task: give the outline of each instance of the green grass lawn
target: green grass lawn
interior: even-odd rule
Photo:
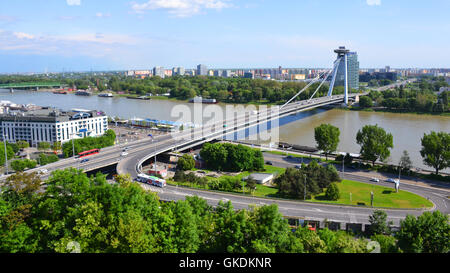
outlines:
[[[336,201],[332,201],[324,200],[324,193],[316,196],[310,201],[337,204],[339,204],[370,206],[371,192],[372,190],[374,194],[374,199],[373,206],[376,207],[405,208],[419,208],[432,207],[433,205],[431,202],[424,198],[415,194],[400,190],[397,194],[395,191],[394,186],[388,187],[374,185],[348,180],[344,180],[340,183],[337,183],[340,191],[341,198]],[[352,196],[352,200],[350,202],[350,192]]]
[[[415,194],[400,190],[397,194],[395,191],[394,186],[390,187],[378,186],[350,180],[344,180],[340,183],[337,183],[340,191],[341,198],[336,201],[329,201],[324,199],[324,193],[318,195],[307,201],[322,203],[338,204],[351,205],[370,206],[371,192],[372,190],[374,194],[374,207],[401,208],[428,208],[434,206],[431,202],[424,198]],[[277,193],[278,190],[274,187],[256,184],[256,189],[252,193],[246,188],[244,188],[244,194],[259,197],[280,197]],[[285,172],[284,168],[267,165],[266,164],[264,173],[272,173],[280,175]],[[208,189],[208,185],[204,188],[191,183],[175,182],[169,179],[167,184],[184,186],[202,189]],[[249,172],[243,172],[236,176],[241,179],[251,173]],[[242,193],[242,190],[235,190],[234,193]],[[207,177],[209,181],[218,178]],[[350,202],[350,193],[352,193],[352,198]]]
[[[244,188],[244,193],[250,195],[262,197],[270,196],[274,196],[278,190],[272,187],[261,185],[256,185],[256,190],[252,193],[246,188]],[[275,174],[275,176],[283,174],[286,170],[283,168],[268,165],[264,165],[265,169],[264,171],[260,171],[257,173],[271,173]],[[168,180],[167,183],[173,185],[177,185],[196,188],[203,189],[208,189],[208,186],[202,187],[198,185],[187,182],[176,182],[172,180]],[[241,179],[251,174],[252,172],[245,171],[233,177]],[[205,176],[209,181],[226,177],[232,177],[224,175],[219,178],[209,177],[210,176]],[[236,190],[232,192],[238,193],[242,193],[242,190]],[[210,170],[201,170],[209,174]],[[198,169],[193,169],[196,170]]]
[[[314,155],[313,157],[296,154],[288,153],[289,152],[271,151],[263,151],[263,153],[268,153],[272,154],[285,156],[289,156],[289,155],[296,158],[313,159],[319,162],[336,163],[336,161],[329,159],[331,158],[333,158],[329,156],[327,161],[325,158],[326,158],[324,154],[322,154],[320,158],[316,156],[318,156],[319,155]]]

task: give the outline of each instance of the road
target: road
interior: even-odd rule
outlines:
[[[144,139],[121,146],[110,147],[102,149],[100,154],[91,156],[88,162],[80,163],[79,159],[67,159],[36,169],[40,170],[44,168],[50,172],[57,169],[63,169],[69,167],[75,167],[90,170],[117,163],[117,173],[130,173],[132,177],[136,177],[144,160],[152,157],[156,154],[168,151],[179,145],[188,144],[196,145],[201,143],[235,131],[250,126],[258,121],[259,114],[252,117],[240,116],[218,123],[220,129],[216,132],[211,129],[218,124],[210,124],[199,128],[168,135],[159,136],[154,139]],[[368,223],[368,216],[373,213],[373,208],[332,205],[283,200],[259,198],[220,192],[215,192],[170,186],[162,189],[146,185],[142,185],[148,189],[158,192],[159,196],[165,200],[176,200],[183,199],[187,196],[196,195],[205,199],[212,205],[216,205],[220,201],[230,200],[236,209],[243,209],[253,205],[260,205],[277,203],[282,214],[290,216],[306,217],[310,219],[324,220],[353,223]],[[436,208],[448,214],[448,199],[444,199],[446,192],[435,189],[424,189],[411,186],[406,186],[402,184],[401,188],[427,197],[436,204]],[[393,221],[396,226],[408,214],[419,215],[424,211],[420,210],[388,209],[388,219]],[[301,111],[316,107],[305,101],[300,101],[286,107],[281,115],[289,115],[296,111]],[[366,177],[356,177],[346,173],[343,177],[368,182]],[[312,100],[313,105],[326,103],[326,99],[321,98]],[[120,155],[124,147],[128,148],[129,155],[124,157]],[[235,123],[227,128],[220,126],[224,124]],[[336,100],[343,98],[341,96],[334,96]],[[289,165],[287,161],[280,163]],[[182,140],[188,136],[192,138]],[[49,173],[42,177],[47,178]]]
[[[145,189],[157,192],[161,199],[166,200],[183,200],[187,196],[192,196],[196,195],[207,200],[208,203],[213,206],[217,205],[219,201],[231,201],[235,209],[246,209],[253,205],[257,206],[276,203],[281,213],[286,216],[305,217],[306,219],[323,221],[325,219],[332,221],[350,223],[359,223],[368,224],[369,215],[373,213],[374,209],[369,207],[344,206],[324,204],[287,200],[260,198],[228,193],[202,190],[179,187],[169,185],[164,189],[140,183]],[[402,183],[401,189],[429,198],[436,206],[431,210],[437,209],[446,214],[450,213],[450,201],[445,197],[450,195],[450,190],[419,186]],[[394,225],[398,226],[401,219],[403,219],[409,214],[417,216],[422,214],[424,210],[387,209],[388,220],[393,221]],[[293,159],[289,159],[283,156],[264,153],[265,160],[270,160],[274,166],[283,167],[292,167],[300,163]],[[371,184],[393,187],[392,183],[380,182],[371,182],[369,177],[347,173],[343,173],[343,179],[349,179]],[[129,162],[129,167],[137,162]],[[123,171],[133,172],[132,168]]]
[[[450,195],[450,186],[444,183],[440,185],[442,188],[426,185],[417,185],[418,183],[412,180],[401,179],[400,189],[411,192],[429,199],[431,201],[436,205],[435,209],[439,210],[444,213],[450,214],[450,200],[446,197]],[[394,188],[393,183],[384,181],[388,178],[398,178],[390,175],[384,176],[378,173],[368,172],[363,173],[353,170],[348,170],[343,172],[342,174],[342,169],[339,173],[341,178],[351,180],[362,182],[374,185],[384,186]],[[302,159],[298,158],[288,158],[285,156],[267,153],[264,153],[265,160],[271,161],[274,166],[286,168],[295,166],[301,164]],[[381,182],[374,182],[370,180],[374,177],[379,178]],[[304,163],[307,163],[306,158]]]
[[[417,79],[415,78],[411,79],[410,79],[400,82],[396,83],[392,83],[392,84],[376,88],[373,88],[373,90],[380,91],[384,91],[393,88],[398,87],[405,84],[417,81]]]

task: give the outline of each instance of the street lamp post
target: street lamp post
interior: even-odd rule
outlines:
[[[73,153],[73,157],[75,157],[74,142],[74,135],[76,134],[72,134],[72,143]]]
[[[9,174],[8,173],[8,167],[7,160],[8,162],[7,155],[6,139],[6,136],[3,132],[4,151],[5,149],[5,171],[6,171],[5,175]]]
[[[304,175],[304,200],[306,200],[306,176],[304,173],[303,177]]]

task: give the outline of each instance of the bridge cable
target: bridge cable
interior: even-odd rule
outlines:
[[[308,100],[308,102],[312,99],[323,84],[329,76],[331,73],[332,72],[333,72],[337,64],[337,62],[335,62],[333,68],[329,71],[320,84],[313,94]]]
[[[326,72],[323,72],[319,74],[318,77],[315,78],[307,85],[294,96],[288,101],[283,105],[280,108],[280,110],[288,104],[304,91],[310,86],[318,80],[320,79],[320,77]]]
[[[333,71],[333,75],[331,80],[329,90],[327,96],[332,96],[332,91],[333,91],[336,78],[337,73],[339,68],[340,63],[343,57],[339,57],[335,62],[335,66]]]

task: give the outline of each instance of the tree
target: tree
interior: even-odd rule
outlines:
[[[206,163],[208,167],[214,170],[223,170],[225,166],[227,160],[228,154],[228,152],[224,145],[219,144],[215,144],[205,143],[203,146],[201,152],[200,150],[200,155],[202,158]]]
[[[17,143],[16,143],[20,149],[28,148],[29,147],[29,143],[26,141],[17,141]]]
[[[382,161],[386,160],[390,155],[389,149],[393,148],[393,138],[392,134],[388,133],[382,128],[377,125],[367,125],[362,128],[363,129],[358,131],[356,138],[357,142],[361,147],[360,153],[364,159],[372,161],[373,167],[375,164],[375,162],[378,158]]]
[[[381,234],[371,235],[370,239],[379,243],[380,245],[380,252],[383,253],[399,253],[399,247],[397,246],[397,242],[395,238],[396,237]]]
[[[436,171],[436,175],[439,174],[439,170],[445,169],[450,166],[450,133],[440,132],[437,133],[433,131],[429,135],[425,134],[421,141],[422,148],[420,152],[423,159],[424,164],[428,166],[433,167]]]
[[[0,165],[4,165],[5,163],[5,146],[3,142],[0,142]],[[8,142],[6,146],[7,154],[8,161],[12,159],[16,153],[13,148]]]
[[[42,182],[39,175],[35,172],[31,173],[16,172],[18,173],[13,174],[7,178],[5,184],[6,188],[19,195],[30,197],[34,194],[36,194],[41,186]]]
[[[22,160],[16,160],[11,162],[11,166],[13,170],[17,172],[25,170],[27,168],[31,169],[36,167],[37,163],[35,160],[24,159]]]
[[[402,156],[399,161],[399,166],[405,170],[409,170],[408,171],[412,168],[412,163],[408,153],[406,150],[404,150]]]
[[[246,187],[251,191],[253,191],[256,187],[257,182],[256,181],[256,180],[252,178],[254,177],[249,176],[246,180],[245,183],[246,181]]]
[[[38,150],[43,151],[45,151],[51,148],[51,144],[47,142],[42,142],[38,143]]]
[[[389,226],[393,223],[391,222],[387,223],[387,214],[385,211],[379,210],[375,210],[372,215],[369,216],[369,222],[371,225],[370,230],[371,234],[384,234],[389,235],[390,233],[390,228]]]
[[[337,147],[339,143],[339,137],[340,133],[339,128],[335,127],[330,124],[323,124],[318,127],[315,128],[315,139],[317,144],[317,148],[324,151],[327,159],[328,154],[332,152],[336,151]]]
[[[327,200],[336,201],[340,198],[340,192],[338,187],[336,183],[331,183],[326,190],[325,195],[325,197]]]
[[[181,171],[192,170],[195,166],[195,161],[192,155],[186,154],[183,155],[183,156],[178,159],[177,168],[178,169],[183,170]]]
[[[360,96],[359,102],[359,106],[363,108],[369,108],[373,106],[373,102],[371,98],[368,96],[362,96],[361,98]]]
[[[398,240],[398,245],[404,252],[411,253],[448,253],[450,250],[450,231],[449,216],[437,210],[433,212],[426,211],[421,215],[417,217],[410,215],[400,222],[400,229],[395,236]]]
[[[344,162],[346,165],[350,165],[352,163],[353,159],[353,157],[349,154],[351,153],[346,153],[345,157],[344,158]]]
[[[62,145],[61,142],[57,141],[53,143],[52,146],[53,151],[57,152],[58,151],[62,149]]]
[[[316,195],[323,192],[323,189],[327,188],[333,182],[340,182],[339,175],[334,167],[323,167],[313,160],[306,166],[302,166],[302,169],[287,168],[285,172],[274,180],[274,183],[277,187],[279,196],[282,196],[300,199],[310,199],[312,195]]]

